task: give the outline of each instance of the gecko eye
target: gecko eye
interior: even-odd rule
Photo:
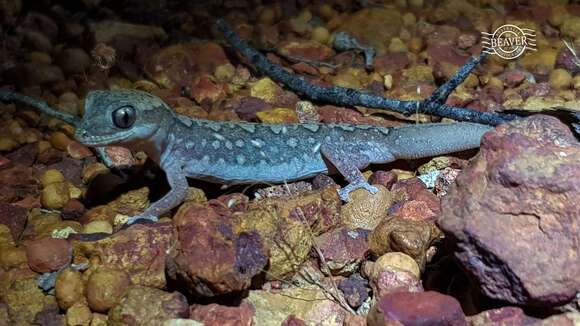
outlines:
[[[134,107],[130,106],[123,106],[113,111],[112,116],[114,124],[118,127],[124,129],[130,128],[134,123],[136,119],[136,115]]]

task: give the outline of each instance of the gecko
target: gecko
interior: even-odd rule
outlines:
[[[139,215],[131,217],[126,224],[130,225],[139,219],[157,221],[158,217],[181,203],[188,193],[187,177],[221,183],[283,182],[309,178],[321,173],[328,173],[330,165],[344,176],[348,184],[337,191],[342,201],[349,202],[349,193],[362,187],[374,195],[378,189],[366,181],[361,170],[372,163],[386,163],[399,159],[411,159],[439,155],[479,147],[482,135],[494,127],[473,123],[431,123],[391,127],[341,123],[262,123],[215,121],[192,118],[175,113],[159,98],[147,92],[129,89],[117,89],[106,91],[90,91],[86,98],[84,115],[76,126],[75,139],[86,146],[97,147],[113,145],[123,146],[135,151],[143,151],[165,171],[171,190]]]

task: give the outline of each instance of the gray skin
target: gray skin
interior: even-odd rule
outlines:
[[[362,187],[374,194],[378,190],[367,183],[360,170],[371,163],[385,163],[400,159],[408,159],[434,156],[478,147],[483,134],[493,128],[485,125],[470,123],[440,123],[412,125],[392,128],[352,124],[297,123],[293,124],[266,124],[214,121],[195,119],[176,114],[160,99],[148,93],[136,90],[121,89],[109,91],[93,91],[88,94],[85,105],[85,114],[76,130],[75,139],[88,146],[120,145],[135,151],[143,151],[165,171],[171,190],[162,198],[155,202],[140,215],[132,217],[128,224],[142,218],[156,221],[157,217],[181,203],[188,191],[187,177],[222,183],[282,182],[312,177],[320,173],[327,173],[329,162],[345,177],[349,184],[337,192],[344,201],[349,201],[349,192]]]

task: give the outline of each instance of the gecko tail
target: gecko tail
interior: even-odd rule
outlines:
[[[23,103],[29,105],[50,116],[58,119],[70,124],[76,127],[80,122],[82,118],[75,116],[56,111],[45,103],[45,102],[38,100],[32,98],[16,92],[6,91],[0,90],[0,100],[4,102],[16,102]]]

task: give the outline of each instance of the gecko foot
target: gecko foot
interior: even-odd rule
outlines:
[[[137,222],[138,223],[145,224],[154,223],[158,221],[158,219],[156,216],[144,215],[137,215],[132,217],[127,221],[123,227],[127,227]]]
[[[349,196],[350,192],[351,192],[357,189],[362,188],[367,190],[372,194],[374,194],[378,192],[377,188],[369,184],[364,180],[360,181],[354,182],[348,184],[348,185],[343,188],[338,190],[338,193],[341,199],[346,202],[349,202],[350,198]]]

